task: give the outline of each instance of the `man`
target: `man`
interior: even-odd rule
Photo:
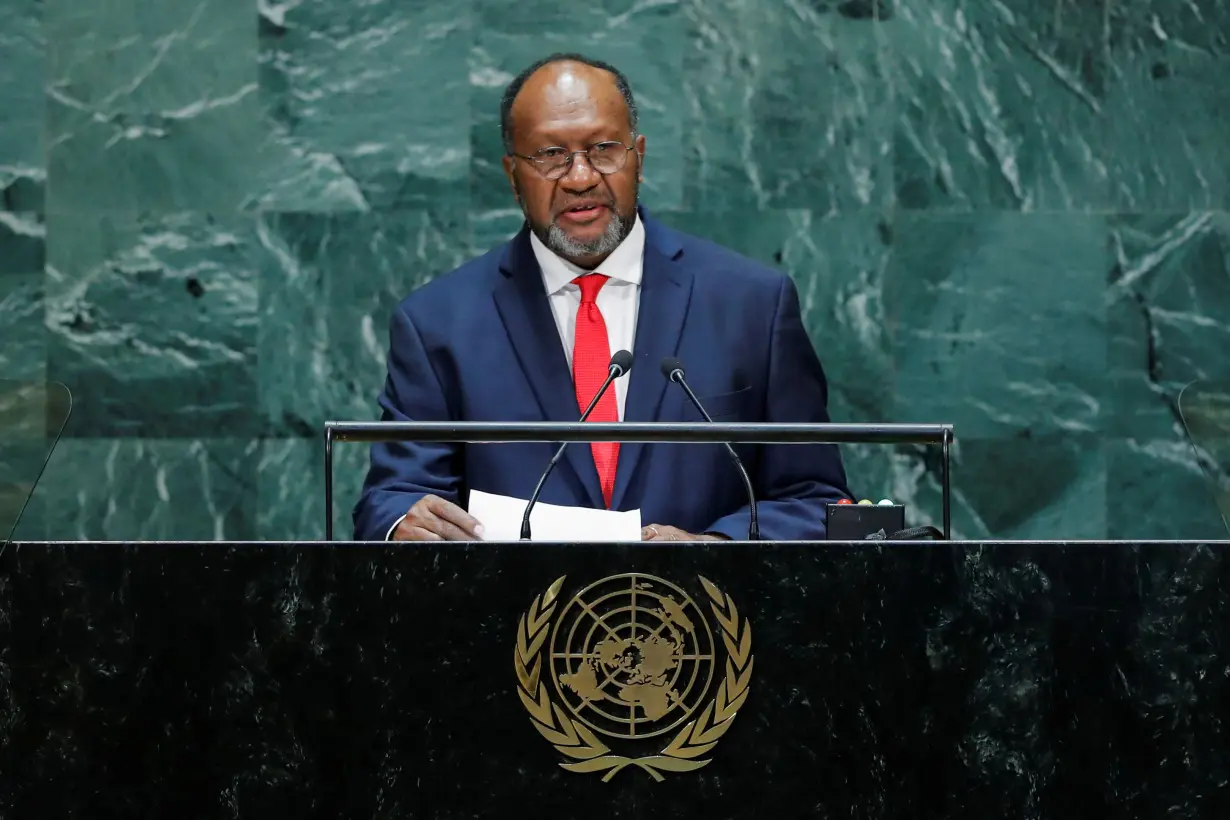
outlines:
[[[555,55],[528,68],[510,84],[502,102],[503,166],[527,224],[511,241],[420,288],[402,302],[391,317],[387,380],[379,400],[384,421],[576,421],[605,378],[610,354],[625,348],[633,353],[634,365],[601,400],[588,421],[701,421],[681,388],[666,381],[658,366],[663,357],[678,357],[686,365],[689,382],[715,421],[828,422],[826,378],[801,322],[797,291],[788,277],[702,240],[666,228],[637,204],[646,150],[629,84],[614,67],[576,55]],[[745,539],[749,521],[745,486],[720,444],[572,444],[542,490],[541,500],[553,504],[642,511],[644,540]],[[556,447],[547,443],[465,444],[374,444],[370,468],[354,517],[356,540],[464,540],[482,537],[481,525],[463,509],[471,489],[527,499]],[[755,486],[762,539],[822,539],[825,532],[825,504],[849,496],[838,450],[830,444],[738,447]]]

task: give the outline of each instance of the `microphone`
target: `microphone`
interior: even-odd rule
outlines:
[[[580,417],[579,422],[585,422],[614,380],[628,373],[633,362],[633,355],[628,350],[619,350],[611,357],[606,378]],[[563,442],[552,457],[533,492],[526,506],[521,523],[520,540],[531,540],[530,516],[534,506],[548,477],[562,456],[565,449],[570,442]]]
[[[665,378],[680,385],[691,402],[706,420],[712,424],[713,421],[686,381],[683,365],[679,358],[667,357],[660,362],[660,369]],[[750,515],[748,540],[759,540],[759,533],[756,498],[750,478],[740,458],[729,442],[722,442],[743,479],[749,500]]]

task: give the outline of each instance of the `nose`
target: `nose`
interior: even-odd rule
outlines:
[[[586,154],[582,153],[573,154],[572,163],[567,172],[560,180],[561,185],[570,192],[581,192],[589,190],[595,186],[601,176],[591,165]]]

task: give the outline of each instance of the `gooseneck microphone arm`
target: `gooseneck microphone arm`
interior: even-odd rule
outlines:
[[[741,476],[745,486],[749,501],[749,528],[748,541],[755,541],[760,539],[758,522],[757,505],[754,489],[744,465],[739,456],[729,442],[722,442]],[[687,383],[682,363],[679,359],[669,357],[662,360],[660,367],[663,374],[669,381],[676,383],[684,390],[688,398],[706,421],[712,423],[712,419]]]
[[[586,421],[614,380],[629,372],[634,357],[626,350],[619,350],[611,357],[606,378],[580,417],[579,422]],[[563,442],[557,449],[539,480],[524,510],[520,531],[520,540],[526,541],[531,540],[531,530],[530,519],[532,510],[538,499],[547,479],[562,456],[569,442]]]

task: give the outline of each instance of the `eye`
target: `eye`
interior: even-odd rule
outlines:
[[[566,152],[563,148],[557,147],[547,147],[537,152],[537,156],[538,156],[544,159],[550,159],[557,158],[564,155]]]
[[[592,147],[591,151],[598,154],[610,153],[623,146],[616,142],[609,141],[596,144]]]

